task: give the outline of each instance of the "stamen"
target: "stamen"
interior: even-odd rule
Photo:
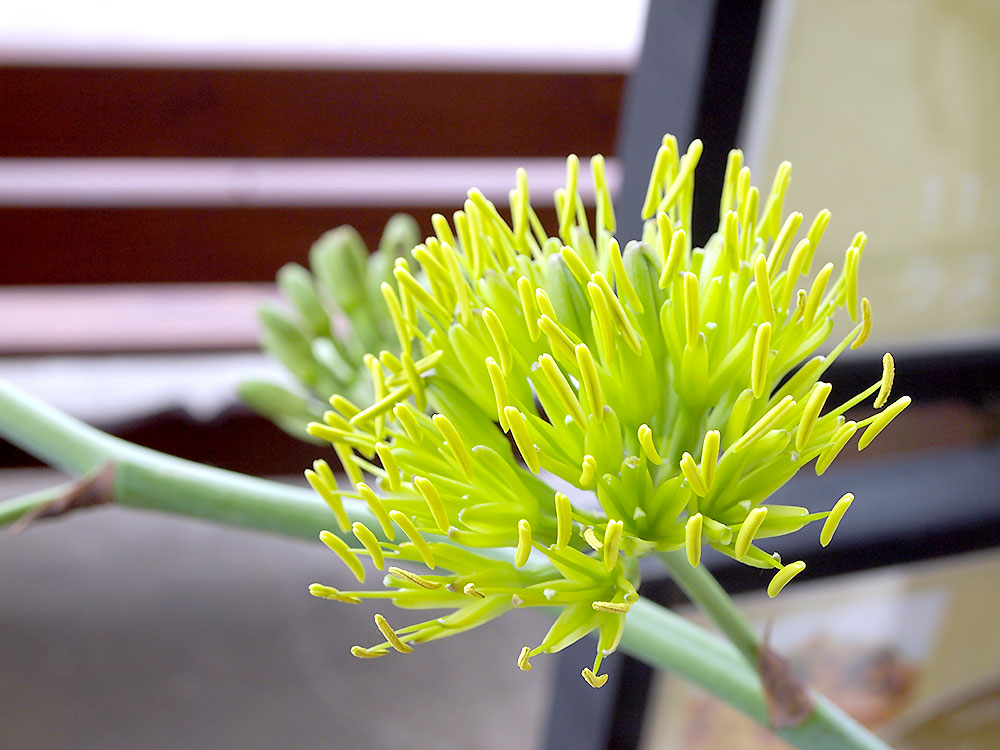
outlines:
[[[414,476],[412,482],[414,486],[423,498],[429,509],[442,534],[446,534],[450,526],[449,519],[445,507],[437,490],[433,483],[424,477]]]
[[[817,460],[815,467],[817,476],[822,475],[833,461],[854,435],[858,429],[858,425],[853,421],[848,421],[838,429],[833,438],[830,445],[821,453]]]
[[[846,251],[845,268],[846,306],[852,320],[856,322],[858,311],[857,306],[858,280],[859,250],[855,247],[851,247]]]
[[[538,319],[537,323],[540,329],[547,337],[551,348],[553,352],[558,352],[560,356],[569,361],[574,360],[574,345],[572,341],[553,318],[543,313]]]
[[[354,535],[363,546],[368,553],[376,568],[380,569],[384,569],[384,555],[380,543],[371,530],[361,522],[355,522],[351,528]]]
[[[767,370],[770,357],[770,344],[772,324],[765,321],[758,326],[755,336],[751,367],[751,387],[755,398],[760,398],[764,395],[767,382]],[[762,255],[757,259],[763,259]]]
[[[830,220],[831,214],[829,210],[823,209],[816,216],[811,226],[807,236],[813,253],[815,252]],[[803,268],[803,273],[809,273],[812,257],[810,254]]]
[[[571,539],[573,518],[572,513],[572,507],[568,496],[560,492],[556,492],[554,496],[557,522],[557,529],[556,548],[565,548],[569,543]]]
[[[872,313],[869,298],[865,297],[861,299],[862,321],[862,326],[861,331],[855,340],[851,345],[852,350],[856,349],[863,345],[869,336],[872,328]]]
[[[820,538],[821,545],[824,547],[828,546],[844,515],[854,500],[854,495],[851,493],[846,493],[837,502],[827,518],[821,531]]]
[[[802,413],[795,441],[796,450],[801,452],[808,443],[822,409],[832,389],[831,383],[817,382],[812,389]]]
[[[728,154],[720,205],[720,222],[725,217],[732,208],[736,185],[736,179],[742,167],[742,163],[743,155],[741,150],[737,149],[731,149]]]
[[[803,313],[803,323],[806,328],[810,328],[813,324],[814,318],[825,291],[826,286],[828,282],[833,269],[833,263],[827,263],[818,273],[814,280],[809,292],[805,309]]]
[[[408,388],[399,390],[403,392],[400,397],[395,400],[403,400],[406,396],[406,390],[408,389],[413,395],[415,404],[420,411],[424,411],[427,407],[427,401],[423,378],[412,358],[411,354],[407,352],[403,352],[401,356],[401,362],[403,366]]]
[[[306,470],[305,477],[310,485],[324,500],[335,514],[339,526],[343,532],[349,527],[349,520],[343,506],[339,492],[336,488],[335,479],[332,485],[328,484],[322,473],[318,471]],[[319,468],[317,464],[325,465],[329,472],[329,467],[325,461],[320,460],[314,463],[314,468]]]
[[[676,154],[672,153],[669,145],[664,144],[658,149],[651,173],[641,214],[642,219],[647,219],[653,216],[660,199],[660,195],[672,158],[676,159]]]
[[[351,654],[357,658],[367,659],[385,656],[388,652],[388,650],[375,648],[369,649],[356,645],[350,649]]]
[[[509,432],[509,425],[504,410],[509,404],[509,396],[506,385],[506,381],[503,375],[501,368],[493,357],[487,357],[485,361],[488,373],[495,397],[499,423],[504,432]]]
[[[565,192],[566,196],[566,202],[563,213],[560,217],[560,221],[559,232],[561,236],[567,236],[572,226],[576,211],[576,199],[579,169],[579,158],[574,154],[570,154],[566,159],[567,175],[566,181],[567,185]]]
[[[313,596],[345,603],[358,604],[362,601],[360,598],[340,592],[338,589],[317,583],[314,583],[309,586],[309,593]]]
[[[694,139],[689,145],[687,152],[680,161],[680,168],[677,175],[671,183],[657,207],[656,211],[667,211],[672,207],[681,191],[691,177],[703,151],[703,143],[698,139]]]
[[[638,428],[638,439],[642,450],[644,454],[653,464],[658,465],[662,464],[662,458],[657,450],[654,442],[651,428],[645,423]]]
[[[538,313],[538,309],[530,280],[526,277],[522,276],[517,280],[517,287],[525,322],[529,336],[532,342],[536,341],[541,333],[537,323]]]
[[[738,214],[734,211],[730,210],[725,216],[723,233],[725,254],[729,262],[730,271],[734,273],[738,272],[741,260],[740,256],[738,230]]]
[[[590,161],[595,189],[596,204],[601,207],[604,221],[602,228],[609,232],[614,232],[616,228],[616,220],[610,192],[606,182],[604,157],[599,154],[592,157]]]
[[[679,466],[681,471],[692,491],[701,498],[708,494],[708,489],[705,485],[700,471],[691,454],[687,452],[684,452],[680,461]]]
[[[569,245],[564,245],[560,251],[559,254],[566,266],[581,285],[587,283],[591,275],[591,271],[574,250]]]
[[[393,413],[397,420],[401,425],[409,438],[415,443],[421,442],[423,438],[423,434],[418,422],[415,414],[409,404],[403,403],[399,403],[393,409]]]
[[[624,614],[630,611],[631,605],[623,602],[595,601],[592,604],[592,608],[596,611],[619,614]]]
[[[502,323],[499,318],[493,310],[487,307],[483,309],[482,316],[488,330],[500,357],[500,364],[504,374],[509,375],[512,364],[510,344]]]
[[[692,567],[697,567],[700,561],[702,546],[702,541],[703,517],[701,513],[698,513],[688,518],[685,527],[685,544],[688,561]]]
[[[448,223],[446,218],[440,213],[434,213],[431,217],[431,223],[434,231],[440,242],[448,244],[454,248],[456,244],[455,238]]]
[[[525,416],[515,407],[509,405],[503,410],[516,445],[526,465],[532,473],[537,474],[540,469],[540,460],[537,448],[530,437]]]
[[[355,576],[359,582],[364,582],[365,578],[365,571],[358,557],[348,546],[345,542],[335,535],[328,531],[320,531],[319,539],[338,556]]]
[[[543,373],[552,386],[563,407],[581,429],[586,429],[586,418],[576,394],[550,354],[546,354],[540,356],[538,360]]]
[[[410,351],[412,345],[408,325],[402,312],[399,298],[394,288],[387,282],[383,282],[380,287],[381,292],[389,311],[391,320],[400,346],[401,351]]]
[[[587,488],[592,485],[596,476],[596,461],[594,457],[588,454],[583,457],[581,464],[581,475],[579,481],[580,488]]]
[[[659,285],[661,289],[666,288],[673,280],[674,276],[680,267],[683,259],[686,247],[686,232],[682,229],[677,229],[672,233],[668,252],[665,259],[663,269],[659,278]]]
[[[868,426],[858,442],[858,451],[862,450],[869,445],[880,432],[900,413],[912,402],[910,396],[904,396],[896,401],[877,416]]]
[[[339,394],[336,394],[329,399],[331,406],[348,419],[350,419],[360,412],[360,408],[358,407],[345,397]]]
[[[376,613],[374,619],[376,626],[391,646],[400,653],[409,653],[413,651],[413,648],[402,641],[389,625],[383,615]]]
[[[575,347],[575,355],[587,396],[590,411],[598,421],[603,421],[605,401],[596,366],[590,349],[584,344],[580,344]]]
[[[530,555],[532,544],[531,530],[529,522],[525,519],[521,519],[518,523],[518,543],[516,548],[514,561],[515,567],[522,568],[527,562]]]
[[[620,301],[612,289],[605,276],[600,272],[594,272],[590,278],[600,289],[606,302],[628,345],[636,354],[641,354],[641,340],[628,318]]]
[[[873,405],[874,409],[879,409],[883,407],[887,401],[892,388],[894,377],[894,361],[892,355],[887,352],[883,358],[883,371],[880,388]]]
[[[766,506],[761,506],[751,510],[742,524],[736,540],[734,551],[737,559],[742,559],[747,553],[759,528],[765,519],[768,511]]]
[[[435,590],[441,588],[442,584],[438,582],[430,580],[412,572],[398,567],[388,567],[388,573],[397,578],[405,580],[419,587],[430,590]]]
[[[614,355],[615,349],[615,330],[612,322],[610,309],[599,286],[591,281],[587,287],[601,340],[604,358],[609,362]]]
[[[471,479],[473,474],[471,458],[464,440],[448,418],[442,414],[435,414],[431,419],[446,442],[451,452],[466,478]]]
[[[517,664],[520,670],[525,671],[531,671],[532,667],[529,661],[530,652],[531,650],[529,646],[523,646],[517,660]]]
[[[395,531],[390,520],[390,516],[381,500],[368,485],[363,482],[356,483],[357,490],[372,512],[378,521],[387,539],[392,540],[395,538]]]
[[[609,678],[608,674],[596,675],[592,672],[590,668],[584,668],[581,673],[584,679],[595,689],[600,688],[606,684]]]
[[[599,551],[603,548],[603,544],[596,535],[593,528],[588,526],[583,530],[582,535],[589,546],[595,551]]]
[[[384,443],[380,442],[376,443],[375,450],[381,462],[386,474],[386,481],[388,489],[394,492],[398,490],[400,486],[401,478],[397,463],[390,447]]]
[[[795,234],[798,230],[803,220],[803,215],[798,212],[792,212],[786,219],[774,241],[767,260],[767,269],[769,278],[776,276]]]
[[[410,518],[400,511],[396,510],[389,511],[390,518],[396,523],[413,544],[428,568],[433,569],[436,567],[434,557],[430,547],[424,538],[417,529]]]
[[[405,292],[424,310],[425,315],[433,315],[439,321],[443,323],[448,322],[451,316],[436,298],[424,289],[408,270],[397,263],[397,267],[393,269],[393,274],[399,286],[401,294]]]
[[[618,556],[623,530],[623,522],[620,520],[613,520],[608,522],[605,533],[603,552],[603,557],[605,568],[610,571],[614,568],[618,560]]]
[[[472,581],[464,585],[463,589],[463,593],[468,596],[475,598],[484,599],[486,595],[477,590],[475,585]]]
[[[775,320],[775,312],[768,275],[767,260],[762,252],[755,258],[754,265],[754,277],[761,313],[765,321],[773,324]]]
[[[738,453],[767,431],[784,417],[787,412],[795,406],[795,401],[791,395],[787,395],[766,413],[740,438],[732,444],[731,449],[733,453]]]
[[[717,466],[719,449],[721,442],[721,433],[717,430],[710,430],[706,432],[703,442],[701,468],[701,477],[705,487],[709,492],[712,488]]]
[[[640,314],[645,311],[638,294],[627,275],[624,267],[622,255],[619,243],[615,238],[611,237],[608,242],[608,254],[610,255],[615,285],[619,294],[624,296],[635,311]]]
[[[806,565],[803,561],[797,561],[781,568],[773,577],[767,588],[768,596],[773,598],[797,575],[805,569]]]

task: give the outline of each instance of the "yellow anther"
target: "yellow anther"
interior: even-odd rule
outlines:
[[[625,271],[622,255],[618,241],[613,237],[608,240],[608,253],[611,259],[611,267],[614,274],[614,282],[619,294],[623,296],[637,313],[642,313],[644,309],[637,292],[632,284]]]
[[[584,539],[591,548],[596,551],[600,551],[603,547],[603,543],[597,536],[592,527],[587,527],[581,532]]]
[[[596,272],[591,275],[591,281],[599,287],[614,319],[623,335],[628,346],[637,354],[641,354],[641,339],[629,320],[619,298],[614,292],[603,273]]]
[[[851,247],[846,251],[845,268],[845,285],[846,307],[853,321],[857,321],[858,310],[857,307],[858,299],[857,295],[858,291],[858,268],[860,251],[855,247]]]
[[[818,273],[814,280],[809,292],[805,309],[803,313],[803,324],[808,328],[812,326],[817,311],[833,269],[833,263],[827,263]]]
[[[587,396],[588,404],[590,411],[599,421],[603,420],[605,401],[596,366],[591,350],[584,344],[580,344],[575,347],[575,356],[581,373],[581,377]]]
[[[679,464],[681,471],[692,490],[698,496],[703,497],[708,494],[708,489],[705,485],[700,471],[692,455],[688,452],[684,452]]]
[[[746,198],[739,208],[740,223],[744,230],[742,241],[745,247],[745,253],[742,257],[749,258],[755,241],[759,224],[758,219],[759,191],[757,187],[751,185],[747,192]]]
[[[421,374],[413,360],[411,354],[407,352],[403,352],[401,356],[401,362],[403,366],[406,379],[406,388],[399,389],[400,395],[396,399],[397,402],[404,399],[407,394],[407,390],[413,394],[415,404],[420,411],[424,411],[427,406],[426,391]],[[395,391],[390,395],[395,395]]]
[[[540,329],[546,336],[548,340],[552,351],[557,353],[565,359],[572,361],[574,357],[574,344],[570,338],[556,321],[550,316],[544,314],[539,317],[537,322]]]
[[[361,522],[354,522],[351,528],[354,535],[363,546],[368,553],[376,568],[380,569],[384,569],[384,555],[380,543],[371,530]]]
[[[589,488],[592,484],[596,476],[596,461],[594,457],[588,454],[583,457],[581,464],[581,475],[579,481],[580,488]]]
[[[399,403],[393,409],[393,413],[397,420],[403,428],[407,435],[413,442],[417,443],[421,442],[423,438],[423,434],[413,409],[407,403]]]
[[[657,207],[656,211],[666,211],[671,208],[692,176],[695,168],[698,163],[703,150],[703,144],[699,139],[695,139],[689,145],[687,152],[680,161],[680,168],[677,175],[671,183]]]
[[[596,611],[609,613],[624,614],[630,611],[631,605],[623,602],[595,601],[592,604],[592,608]]]
[[[373,420],[383,415],[394,408],[396,404],[407,397],[411,393],[412,385],[408,384],[379,397],[375,403],[354,415],[351,419],[351,425],[363,427],[370,424]],[[403,356],[413,364],[407,355]],[[372,378],[378,384],[378,379]]]
[[[738,560],[743,558],[747,553],[753,541],[756,534],[767,515],[767,509],[764,505],[751,510],[742,524],[736,540],[734,549],[735,555]]]
[[[560,492],[556,492],[554,497],[557,523],[557,534],[555,546],[558,548],[563,548],[567,546],[571,539],[573,518],[572,513],[572,507],[568,496]]]
[[[643,452],[650,462],[659,466],[662,462],[662,458],[655,445],[651,428],[648,425],[644,424],[638,428],[638,439]]]
[[[829,210],[824,209],[817,214],[809,230],[807,238],[814,253],[830,221],[831,215]],[[808,273],[811,265],[811,254],[803,268],[804,273]]]
[[[434,569],[436,565],[433,553],[430,547],[410,518],[400,511],[393,510],[388,513],[391,519],[404,533],[415,547],[421,558],[428,568]]]
[[[345,603],[358,604],[361,602],[361,598],[340,592],[338,589],[317,583],[314,583],[309,586],[309,591],[311,595],[316,597]]]
[[[576,394],[551,355],[546,353],[540,356],[538,361],[542,372],[552,386],[563,407],[581,429],[586,427],[586,418]]]
[[[725,216],[724,223],[723,238],[725,255],[728,260],[731,271],[735,273],[739,270],[741,259],[740,254],[738,232],[738,217],[735,211],[729,210]]]
[[[603,217],[603,227],[597,227],[602,228],[609,232],[615,232],[616,222],[612,199],[607,184],[605,173],[605,161],[603,156],[599,154],[591,157],[591,166],[595,190],[595,199],[597,204],[601,209]]]
[[[659,284],[660,288],[666,288],[672,281],[675,275],[680,268],[685,254],[687,238],[684,229],[678,229],[672,232],[668,251],[664,262],[664,266],[659,279]]]
[[[900,413],[912,402],[910,396],[904,396],[896,401],[877,416],[867,427],[858,442],[858,451],[862,450],[869,445],[880,432]]]
[[[607,682],[609,678],[608,674],[595,675],[590,668],[584,668],[581,674],[590,686],[596,689],[603,687]]]
[[[773,300],[770,287],[766,257],[762,254],[758,254],[754,262],[754,278],[762,317],[768,322],[773,324],[775,320],[775,313]]]
[[[701,513],[697,513],[687,519],[685,526],[685,544],[688,561],[692,567],[697,567],[700,563],[702,544],[703,517]]]
[[[392,628],[389,625],[383,615],[376,613],[374,619],[376,626],[391,646],[400,653],[409,653],[413,651],[412,647],[402,641]]]
[[[751,387],[755,398],[761,398],[765,393],[767,382],[767,372],[770,356],[770,346],[772,325],[769,321],[759,324],[755,335],[751,367]]]
[[[683,277],[683,282],[685,317],[686,343],[688,348],[692,348],[698,340],[700,329],[700,318],[698,277],[694,273],[684,272]]]
[[[529,661],[530,652],[531,650],[529,646],[523,646],[517,660],[517,664],[520,670],[525,671],[531,671],[532,667]]]
[[[365,581],[365,571],[358,557],[343,540],[330,532],[323,530],[319,536],[320,540],[339,557],[360,582]]]
[[[345,397],[339,394],[336,394],[329,399],[331,406],[349,420],[356,415],[360,410],[355,404]]]
[[[856,422],[852,421],[848,421],[838,429],[833,438],[830,445],[825,449],[818,458],[815,467],[816,472],[818,476],[823,474],[832,462],[854,435],[858,428]]]
[[[706,489],[710,492],[713,487],[721,441],[721,433],[717,430],[708,430],[703,440],[701,468],[701,477]]]
[[[431,590],[435,590],[441,588],[442,584],[428,579],[412,572],[395,566],[390,566],[387,571],[391,575],[395,577],[409,582],[421,588]]]
[[[591,271],[571,246],[564,245],[559,254],[566,266],[581,285],[587,283],[591,274]]]
[[[443,502],[436,488],[432,482],[424,477],[414,476],[412,480],[413,485],[422,497],[427,505],[441,533],[446,534],[450,525],[448,515]]]
[[[472,582],[464,584],[463,591],[464,594],[473,598],[477,598],[481,599],[485,598],[485,594],[477,590],[475,584]]]
[[[862,346],[869,336],[872,328],[872,315],[870,302],[868,298],[864,297],[861,301],[862,319],[862,323],[861,330],[857,337],[851,345],[852,350],[856,349]]]
[[[660,212],[656,217],[656,238],[655,247],[658,252],[659,259],[662,265],[666,263],[669,257],[670,245],[675,231],[673,223],[666,212]],[[663,281],[663,277],[661,272],[661,281]],[[682,244],[682,255],[683,253],[683,242]],[[670,281],[669,277],[666,281]]]
[[[397,259],[397,264],[393,271],[394,277],[398,283],[401,295],[407,295],[422,308],[426,316],[432,315],[443,323],[450,321],[451,315],[436,298],[424,289],[408,270],[403,267]]]
[[[310,485],[324,500],[335,514],[340,528],[345,531],[349,526],[349,520],[343,506],[339,491],[331,475],[331,480],[329,484],[321,471],[305,470],[305,476]],[[325,461],[320,460],[314,463],[314,468],[318,469],[317,464],[324,465],[329,472],[329,467]]]
[[[561,236],[567,235],[573,225],[576,213],[576,199],[579,170],[579,158],[574,154],[570,154],[566,161],[567,175],[566,180],[567,184],[565,192],[566,202],[560,221],[559,232]]]
[[[883,407],[887,401],[892,388],[894,377],[894,361],[892,355],[887,352],[883,358],[883,371],[880,388],[873,405],[874,409],[879,409]]]
[[[816,382],[805,405],[796,435],[795,445],[797,451],[802,451],[808,443],[821,411],[832,389],[831,383]]]
[[[821,546],[826,547],[832,540],[833,536],[846,512],[855,499],[853,493],[845,493],[838,501],[830,512],[821,531],[820,538]]]
[[[590,282],[587,287],[591,302],[591,306],[597,322],[602,344],[603,354],[606,361],[610,361],[615,352],[615,327],[612,320],[612,315],[609,305],[600,288],[597,284]]]
[[[323,419],[327,424],[336,429],[349,433],[354,429],[350,422],[345,419],[336,412],[331,410],[328,410],[323,413]]]
[[[795,405],[795,401],[791,395],[786,395],[757,421],[745,434],[732,444],[731,449],[734,453],[738,453],[759,437],[776,425]]]
[[[376,443],[375,450],[381,462],[386,475],[387,488],[391,491],[398,491],[401,479],[398,465],[393,455],[391,448],[385,443],[380,442]]]
[[[518,523],[518,541],[515,553],[514,564],[519,568],[524,566],[527,562],[529,558],[532,546],[532,540],[530,524],[526,519],[521,519]]]
[[[500,360],[501,367],[505,375],[509,374],[512,366],[510,343],[502,323],[499,318],[493,310],[487,307],[483,309],[482,314],[484,322],[497,349]]]
[[[779,220],[783,201],[790,182],[791,172],[791,164],[785,160],[779,165],[770,191],[762,213],[761,226],[766,236],[772,236],[776,225]]]
[[[520,301],[525,322],[531,341],[536,341],[540,335],[540,331],[538,327],[537,320],[539,313],[535,297],[530,280],[523,276],[518,279],[517,286]]]
[[[728,154],[720,205],[720,221],[729,213],[732,207],[736,189],[736,183],[737,177],[742,167],[743,154],[741,150],[737,149],[732,149]]]
[[[441,414],[435,414],[431,419],[446,442],[450,451],[464,474],[468,478],[472,479],[472,462],[465,442],[451,421],[445,416]]]
[[[485,361],[488,373],[495,397],[499,423],[504,432],[509,431],[509,426],[504,410],[509,404],[509,396],[504,376],[500,367],[493,357],[487,357]]]
[[[606,569],[610,571],[617,564],[623,530],[623,522],[620,520],[613,520],[608,522],[605,533],[603,552],[603,559]]]
[[[357,658],[368,659],[381,657],[386,655],[388,651],[384,649],[373,648],[369,649],[356,645],[350,649],[351,654]]]
[[[448,223],[446,218],[440,213],[434,213],[431,217],[431,221],[432,227],[436,235],[440,242],[449,244],[454,248],[456,245],[455,238]]]
[[[395,537],[395,531],[390,520],[390,516],[381,500],[368,485],[363,482],[356,483],[357,490],[371,511],[378,521],[386,537],[392,541]]]
[[[535,290],[535,301],[542,315],[546,315],[554,321],[558,320],[558,317],[553,306],[550,298],[544,289],[539,288]]]
[[[525,417],[516,407],[508,406],[503,409],[511,434],[520,453],[526,465],[532,473],[538,474],[540,468],[540,459],[538,450],[530,436]]]
[[[658,149],[654,162],[641,214],[642,219],[649,219],[656,210],[668,171],[672,163],[677,157],[676,151],[671,149],[669,145],[665,144]]]
[[[768,596],[773,598],[797,575],[805,569],[806,565],[803,561],[797,561],[781,568],[772,578],[767,588]]]
[[[787,217],[776,238],[768,255],[767,268],[769,278],[776,276],[793,239],[801,224],[804,215],[798,212],[793,212]]]

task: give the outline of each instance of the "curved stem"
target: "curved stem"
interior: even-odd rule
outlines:
[[[759,639],[753,628],[721,585],[704,565],[691,566],[683,549],[657,555],[687,598],[706,612],[720,629],[753,666],[759,662]]]
[[[91,473],[109,462],[114,465],[113,497],[117,504],[203,518],[239,526],[311,539],[330,524],[332,513],[310,491],[205,466],[136,446],[96,430],[0,380],[0,435],[50,464],[76,474]],[[732,645],[648,600],[639,599],[628,615],[621,647],[653,667],[670,670],[728,702],[763,724],[767,722],[766,701],[755,671]],[[884,750],[887,746],[821,698],[814,713],[801,725],[778,733],[801,748],[826,749]],[[10,521],[31,508],[58,496],[56,489],[0,504],[0,523]],[[364,505],[344,502],[351,518],[375,525]]]

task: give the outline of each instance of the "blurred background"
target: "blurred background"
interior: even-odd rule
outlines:
[[[1000,105],[1000,6],[982,1],[663,0],[485,5],[451,2],[178,2],[161,7],[110,1],[95,7],[57,1],[6,9],[0,22],[0,376],[91,423],[142,444],[223,467],[296,481],[316,453],[238,403],[234,387],[246,377],[284,378],[280,367],[257,352],[256,305],[275,294],[273,275],[287,261],[305,262],[311,244],[327,229],[351,223],[373,250],[388,217],[405,210],[429,233],[431,213],[456,211],[473,184],[500,205],[523,164],[542,223],[555,224],[549,196],[565,179],[564,155],[605,154],[623,240],[636,236],[649,167],[663,132],[705,140],[695,212],[700,242],[712,231],[727,150],[740,145],[762,188],[784,158],[795,164],[786,206],[810,217],[825,206],[834,214],[818,258],[837,261],[857,230],[868,233],[861,288],[873,301],[875,330],[866,351],[843,359],[832,378],[839,392],[858,391],[879,377],[885,347],[897,356],[897,390],[916,402],[862,457],[844,455],[819,484],[793,481],[788,494],[853,491],[860,498],[838,534],[839,551],[805,550],[815,588],[786,604],[787,641],[804,653],[856,654],[851,676],[805,664],[812,677],[906,747],[941,747],[926,738],[992,716],[981,737],[994,737],[1000,709],[1000,635],[994,627],[1000,606],[995,590],[970,594],[960,582],[998,574],[1000,400],[1000,249],[1000,147],[992,130]],[[526,614],[398,659],[368,663],[346,655],[370,630],[370,613],[310,599],[304,588],[315,579],[337,585],[340,567],[318,546],[114,508],[81,513],[0,540],[0,747],[456,747],[723,747],[725,737],[697,734],[698,725],[729,726],[713,705],[622,657],[610,687],[581,693],[577,658],[536,660],[530,676],[516,671],[513,656],[547,629],[544,617]],[[0,442],[0,499],[52,483],[55,478],[18,450]],[[762,587],[712,561],[733,590]],[[671,605],[679,602],[667,583],[653,580],[645,592]],[[849,614],[835,621],[801,614],[824,606]],[[941,652],[956,637],[976,650]],[[914,636],[900,636],[916,618],[925,624]]]

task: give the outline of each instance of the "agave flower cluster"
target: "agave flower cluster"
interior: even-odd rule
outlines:
[[[638,556],[684,548],[691,565],[698,565],[705,544],[746,564],[776,571],[767,590],[773,596],[805,566],[801,561],[786,564],[759,543],[822,520],[821,542],[826,545],[854,496],[818,511],[768,503],[771,494],[811,461],[820,474],[859,431],[861,449],[909,404],[907,397],[886,406],[892,380],[892,358],[886,354],[882,379],[845,403],[828,404],[831,386],[821,378],[840,353],[863,342],[872,328],[869,302],[858,298],[858,269],[866,238],[858,233],[837,276],[829,263],[810,277],[812,259],[831,215],[824,210],[806,227],[801,213],[781,214],[791,166],[782,164],[764,200],[736,150],[729,156],[718,231],[702,248],[692,248],[690,231],[694,171],[702,149],[697,140],[681,155],[674,138],[666,135],[656,157],[643,210],[644,237],[622,248],[614,236],[615,218],[600,156],[590,160],[596,195],[596,219],[591,229],[578,189],[579,160],[567,160],[567,186],[555,193],[559,236],[548,237],[531,206],[526,175],[520,170],[509,200],[512,224],[476,189],[451,221],[433,216],[434,234],[411,251],[416,265],[399,258],[393,272],[397,285],[381,285],[401,349],[365,357],[376,399],[367,405],[334,395],[331,410],[308,431],[334,445],[352,484],[338,489],[331,467],[319,460],[307,477],[338,515],[344,538],[324,532],[323,539],[363,582],[362,554],[387,573],[382,590],[339,591],[316,583],[311,593],[340,601],[387,598],[400,607],[448,609],[452,613],[395,630],[380,613],[375,619],[385,641],[353,653],[370,658],[466,630],[517,607],[560,607],[562,613],[537,645],[524,647],[517,661],[526,670],[535,654],[557,651],[596,629],[599,634],[596,657],[582,676],[596,688],[604,683],[600,662],[617,647],[628,611],[637,598]],[[836,309],[844,307],[858,325],[825,356],[812,356],[830,335]],[[363,499],[378,521],[378,529],[348,522],[340,498]],[[845,420],[844,412],[874,395],[875,416],[857,422]]]

